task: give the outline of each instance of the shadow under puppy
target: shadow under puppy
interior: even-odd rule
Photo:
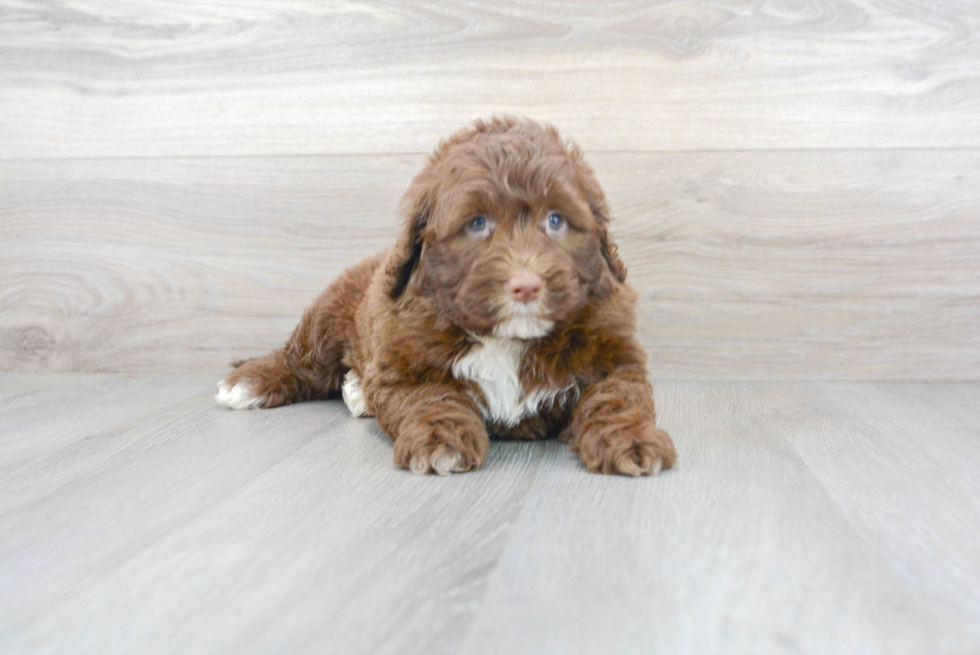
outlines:
[[[514,439],[562,438],[591,472],[654,475],[676,462],[675,448],[667,433],[656,427],[652,389],[645,372],[646,355],[635,337],[635,292],[625,284],[626,270],[608,233],[608,210],[600,186],[577,146],[563,141],[555,129],[526,119],[504,118],[477,122],[440,144],[402,198],[405,227],[394,247],[347,270],[312,303],[283,349],[241,364],[219,384],[218,403],[233,408],[271,407],[341,394],[354,416],[375,415],[382,429],[394,439],[395,463],[419,474],[469,471],[484,464],[491,436]]]

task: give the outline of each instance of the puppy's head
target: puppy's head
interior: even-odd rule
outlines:
[[[441,143],[411,184],[401,203],[406,226],[386,267],[386,289],[393,299],[407,293],[433,296],[440,312],[460,327],[475,335],[531,339],[546,336],[559,323],[572,317],[593,299],[609,292],[614,284],[625,280],[626,271],[607,232],[608,211],[601,188],[577,147],[563,141],[556,130],[526,119],[504,118],[476,124]]]

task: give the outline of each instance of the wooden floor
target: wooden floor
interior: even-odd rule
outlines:
[[[392,467],[392,448],[373,420],[351,419],[340,402],[312,403],[268,411],[234,412],[217,408],[211,397],[218,370],[211,375],[0,374],[0,652],[7,653],[758,653],[976,653],[980,647],[980,383],[744,382],[660,382],[661,424],[673,434],[680,452],[679,467],[653,480],[589,475],[561,443],[495,443],[484,470],[448,478],[418,477]]]

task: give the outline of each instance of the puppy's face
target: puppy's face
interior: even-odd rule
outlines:
[[[622,280],[626,275],[605,230],[606,214],[601,190],[576,149],[567,147],[554,131],[530,122],[511,119],[485,124],[459,134],[438,149],[405,196],[408,226],[400,244],[408,255],[395,277],[402,287],[433,296],[441,313],[461,328],[476,335],[526,339],[543,337],[562,321],[572,318],[594,295],[607,289],[615,276]]]

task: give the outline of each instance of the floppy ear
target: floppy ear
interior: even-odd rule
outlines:
[[[392,299],[398,298],[404,292],[421,257],[423,244],[422,233],[428,223],[431,210],[432,191],[428,176],[423,173],[415,179],[403,197],[401,203],[401,212],[405,218],[403,230],[388,257],[385,270],[385,290]]]
[[[627,275],[627,268],[618,256],[618,249],[608,232],[608,211],[604,199],[600,197],[597,203],[590,198],[590,206],[597,225],[600,242],[600,250],[613,276],[620,282],[625,282]]]
[[[586,191],[589,206],[597,226],[601,253],[615,279],[622,283],[627,279],[627,269],[618,256],[618,248],[608,233],[609,211],[604,194],[590,166],[585,162],[582,154],[577,146],[571,145],[569,151],[574,161],[582,184]]]

